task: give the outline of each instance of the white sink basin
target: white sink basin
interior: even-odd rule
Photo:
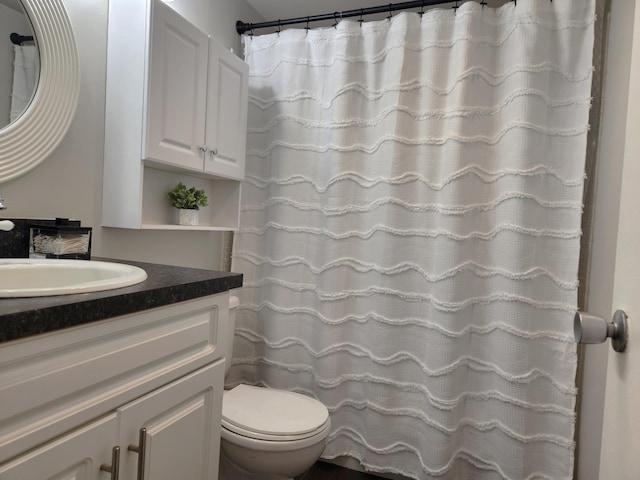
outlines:
[[[0,298],[49,296],[101,291],[133,285],[144,281],[148,276],[142,268],[124,264],[98,261],[43,259],[6,259],[0,258]]]

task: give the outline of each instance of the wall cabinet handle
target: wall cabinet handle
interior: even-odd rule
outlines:
[[[200,152],[201,150],[204,154],[208,149],[208,148],[206,144],[204,144],[199,146]]]
[[[218,155],[218,150],[217,148],[213,148],[210,152],[210,154],[212,158]]]
[[[137,446],[132,444],[128,446],[128,450],[138,453],[138,465],[137,480],[144,480],[144,471],[146,455],[146,435],[147,431],[146,428],[141,428],[139,432],[139,442]]]
[[[112,448],[112,460],[110,465],[103,463],[100,467],[101,471],[109,472],[111,480],[118,480],[119,478],[120,449],[119,445]]]

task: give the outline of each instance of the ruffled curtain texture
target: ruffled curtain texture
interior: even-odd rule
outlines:
[[[494,10],[469,1],[456,10],[436,9],[422,15],[404,12],[381,22],[341,21],[336,28],[287,30],[275,35],[245,36],[246,58],[250,66],[250,101],[246,182],[242,190],[241,227],[234,241],[233,270],[245,274],[229,386],[241,382],[297,391],[320,399],[331,411],[332,429],[323,458],[351,456],[372,472],[397,473],[413,479],[572,479],[574,447],[576,347],[572,327],[576,301],[583,182],[592,68],[594,9],[593,0],[521,0]]]

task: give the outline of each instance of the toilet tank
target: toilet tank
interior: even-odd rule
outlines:
[[[223,340],[225,343],[225,351],[227,352],[225,358],[225,378],[231,367],[231,362],[233,355],[233,345],[236,320],[236,314],[239,303],[239,297],[230,294],[229,301],[228,326],[226,336]]]

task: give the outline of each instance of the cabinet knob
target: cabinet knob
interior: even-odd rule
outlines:
[[[201,150],[204,154],[208,149],[208,148],[206,144],[204,144],[199,146],[200,152]]]
[[[141,428],[139,432],[139,442],[137,446],[132,444],[128,446],[128,450],[138,453],[138,467],[137,480],[144,480],[144,472],[146,452],[146,435],[147,431],[146,428]]]
[[[110,473],[111,480],[119,480],[119,473],[120,451],[120,446],[115,446],[112,450],[112,461],[110,465],[103,463],[100,467],[100,471],[104,471]]]
[[[217,148],[213,148],[210,152],[210,154],[212,158],[218,155],[218,150]]]

